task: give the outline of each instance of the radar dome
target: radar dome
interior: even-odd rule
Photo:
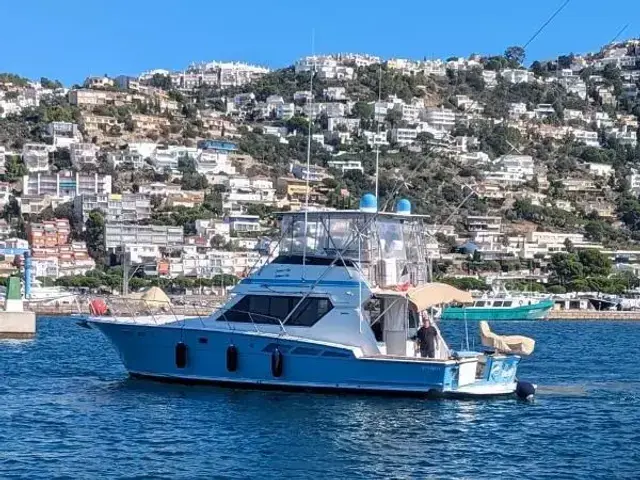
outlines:
[[[360,201],[359,207],[361,211],[366,212],[377,212],[377,201],[375,195],[370,193],[366,193],[368,194],[363,195]]]
[[[409,215],[411,214],[411,204],[409,200],[407,199],[401,199],[397,202],[396,207],[396,213],[400,214]]]

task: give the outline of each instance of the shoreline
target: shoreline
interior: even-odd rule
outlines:
[[[607,311],[585,310],[553,310],[549,313],[549,317],[544,321],[569,320],[604,320],[608,321],[615,320],[621,320],[640,321],[640,311]]]

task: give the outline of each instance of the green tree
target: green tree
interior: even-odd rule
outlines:
[[[551,275],[553,281],[562,285],[566,285],[576,279],[584,276],[584,269],[576,254],[557,253],[552,256],[549,268]]]
[[[519,67],[523,62],[525,58],[525,51],[523,47],[517,46],[509,46],[505,51],[504,56],[510,64],[510,66],[515,67]]]
[[[183,174],[180,183],[183,190],[205,190],[208,186],[208,181],[206,177],[196,172],[188,172]]]
[[[5,172],[4,177],[7,182],[15,182],[19,180],[22,180],[23,176],[28,174],[28,170],[26,166],[20,157],[16,155],[6,155]]]
[[[95,260],[97,264],[104,264],[106,257],[105,234],[105,222],[103,214],[101,211],[96,209],[90,212],[85,223],[85,237],[88,250],[91,257]]]
[[[374,107],[371,103],[363,102],[356,102],[352,110],[352,114],[356,117],[362,120],[369,120],[373,119],[374,113]]]
[[[63,88],[63,86],[61,82],[57,80],[51,80],[46,77],[41,77],[40,82],[41,86],[46,89],[54,89]]]
[[[297,132],[297,134],[301,134],[305,135],[308,133],[309,125],[309,120],[308,118],[296,115],[287,120],[285,124],[289,133]]]
[[[171,79],[169,76],[158,73],[155,73],[148,82],[149,85],[158,88],[165,90],[172,90],[172,84]]]
[[[584,275],[587,276],[608,276],[611,272],[611,261],[606,255],[595,249],[587,249],[578,251],[578,260],[583,265]]]
[[[53,154],[53,160],[52,165],[58,170],[66,170],[71,169],[73,165],[71,161],[69,148],[63,147],[55,150]]]
[[[386,116],[385,118],[386,122],[390,124],[391,128],[394,128],[398,126],[398,125],[402,120],[402,112],[398,110],[394,109],[388,111]]]

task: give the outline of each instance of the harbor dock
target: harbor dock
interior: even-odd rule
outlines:
[[[551,310],[547,319],[547,321],[561,320],[574,320],[578,321],[583,320],[590,320],[625,321],[640,321],[640,311],[616,311],[580,310]]]

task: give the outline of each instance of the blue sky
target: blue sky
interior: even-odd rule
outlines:
[[[366,52],[388,57],[444,57],[474,53],[490,54],[501,53],[509,45],[524,44],[542,23],[562,4],[563,0],[516,1],[512,0],[464,0],[441,2],[426,0],[381,1],[377,0],[324,0],[320,2],[242,0],[238,1],[192,0],[60,0],[56,2],[45,0],[0,1],[0,16],[4,19],[0,47],[0,71],[17,73],[32,78],[43,76],[62,80],[65,84],[80,83],[88,75],[134,74],[153,68],[182,69],[194,60],[242,60],[274,67],[285,66],[311,51],[311,32],[315,30],[315,52],[320,53],[343,52]],[[626,23],[631,23],[622,37],[640,36],[640,0],[572,0],[527,50],[527,60],[552,58],[563,53],[592,51],[611,40]]]

